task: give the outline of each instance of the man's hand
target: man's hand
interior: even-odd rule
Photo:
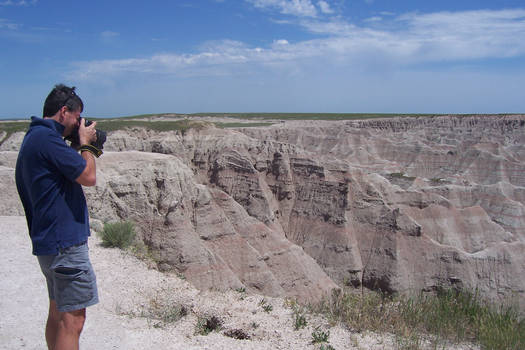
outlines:
[[[96,183],[96,171],[95,156],[91,152],[85,151],[81,151],[81,155],[86,161],[86,166],[80,175],[75,181],[84,186],[94,186]],[[96,129],[95,131],[96,122],[94,122],[90,125],[86,127],[84,118],[81,118],[78,132],[79,134],[79,140],[81,145],[88,145],[92,142],[96,141]]]
[[[97,137],[96,136],[96,129],[95,131],[96,122],[94,122],[90,125],[89,126],[85,126],[85,119],[81,118],[78,132],[79,136],[80,145],[84,145],[89,144],[96,141]]]

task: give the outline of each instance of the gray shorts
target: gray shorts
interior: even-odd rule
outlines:
[[[89,259],[89,251],[87,242],[83,244],[61,249],[57,255],[37,256],[42,272],[46,278],[48,290],[49,298],[57,303],[57,307],[60,312],[67,312],[82,309],[98,303],[98,294],[95,274]]]

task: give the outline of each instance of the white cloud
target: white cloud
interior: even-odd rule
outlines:
[[[325,1],[321,0],[322,1],[318,1],[318,5],[321,10],[322,13],[327,14],[333,14],[334,12],[334,10],[332,10],[329,3]]]
[[[395,14],[395,13],[387,11],[382,11],[378,14],[381,14],[383,16],[394,16]]]
[[[33,0],[29,1],[23,0],[17,1],[8,0],[0,2],[0,6],[27,6],[36,4],[39,1],[37,0]]]
[[[378,22],[382,21],[382,17],[378,16],[375,16],[368,18],[363,21],[367,22]]]
[[[364,27],[359,27],[344,21],[336,21],[328,22],[316,20],[307,20],[300,22],[306,29],[314,33],[325,34],[332,38],[337,37],[341,47],[345,47],[353,52],[360,49],[364,52],[371,50],[384,51],[385,55],[402,59],[412,62],[510,57],[525,54],[525,10],[517,9],[513,10],[487,11],[488,10],[423,14],[414,13],[402,15],[390,23],[390,30],[381,30]]]
[[[114,43],[116,39],[120,36],[120,33],[108,30],[101,32],[100,35],[101,40],[103,43],[110,44]]]
[[[278,9],[282,14],[286,14],[295,16],[300,17],[313,17],[317,16],[317,11],[316,7],[312,4],[311,0],[245,0],[251,3],[256,7],[261,8],[271,8]]]
[[[344,21],[338,20],[328,21],[322,21],[302,20],[301,25],[306,28],[309,32],[320,34],[326,34],[332,36],[344,36],[354,32],[359,28],[355,25]]]
[[[19,28],[19,25],[8,20],[1,18],[0,19],[0,29],[4,29],[15,30]]]
[[[248,44],[229,40],[205,43],[197,53],[155,55],[145,58],[131,58],[119,60],[104,60],[75,63],[75,74],[85,78],[125,72],[149,72],[191,76],[195,75],[238,74],[240,66],[247,70],[257,71],[260,66],[269,67],[293,66],[299,70],[302,64],[321,64],[329,62],[350,66],[363,63],[377,66],[378,70],[387,67],[401,67],[413,64],[525,56],[525,10],[512,10],[491,11],[445,12],[426,14],[406,14],[384,24],[381,30],[368,27],[357,26],[341,20],[325,21],[313,19],[301,19],[298,23],[310,32],[323,35],[325,37],[299,42],[291,43],[283,39],[277,40],[267,47],[252,47]]]
[[[275,39],[274,44],[281,45],[287,45],[290,43],[287,40],[283,39],[278,39],[280,40],[276,40]]]
[[[419,50],[418,54],[421,58],[430,59],[434,56],[439,58],[464,59],[470,59],[496,57],[507,57],[525,54],[525,9],[494,11],[485,10],[458,12],[444,12],[428,14],[407,14],[399,17],[399,21],[407,23],[408,27],[406,34],[401,38],[407,43],[412,43],[418,46]]]
[[[118,37],[120,34],[116,32],[111,31],[107,30],[109,31],[104,31],[100,34],[102,38],[107,39]]]

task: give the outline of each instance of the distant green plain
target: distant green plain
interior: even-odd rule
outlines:
[[[201,113],[187,114],[164,113],[160,114],[147,114],[117,117],[118,118],[106,118],[86,117],[86,119],[97,121],[97,128],[107,131],[112,131],[138,127],[158,131],[179,131],[183,133],[190,128],[198,128],[205,125],[197,119],[201,117],[222,118],[227,118],[250,121],[251,122],[226,122],[222,121],[212,122],[215,126],[222,128],[257,127],[268,126],[283,120],[322,120],[329,121],[352,120],[359,120],[383,118],[406,117],[424,117],[445,116],[445,114],[404,114],[382,113]],[[5,131],[8,137],[11,133],[27,130],[29,123],[29,119],[26,121],[16,121],[10,120],[0,121],[0,131]],[[451,116],[473,116],[465,114],[460,115],[456,114]],[[497,114],[497,116],[503,116],[509,114]]]

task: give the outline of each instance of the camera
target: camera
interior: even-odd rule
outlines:
[[[95,129],[96,133],[96,141],[95,141],[90,144],[100,150],[104,149],[103,148],[103,145],[106,141],[107,132],[97,129]],[[78,130],[79,130],[79,124],[71,133],[70,135],[65,138],[65,140],[67,140],[76,145],[80,145]],[[85,119],[84,118],[85,124],[85,126],[89,126],[94,122],[89,120]],[[80,125],[80,121],[79,119],[79,123]]]

